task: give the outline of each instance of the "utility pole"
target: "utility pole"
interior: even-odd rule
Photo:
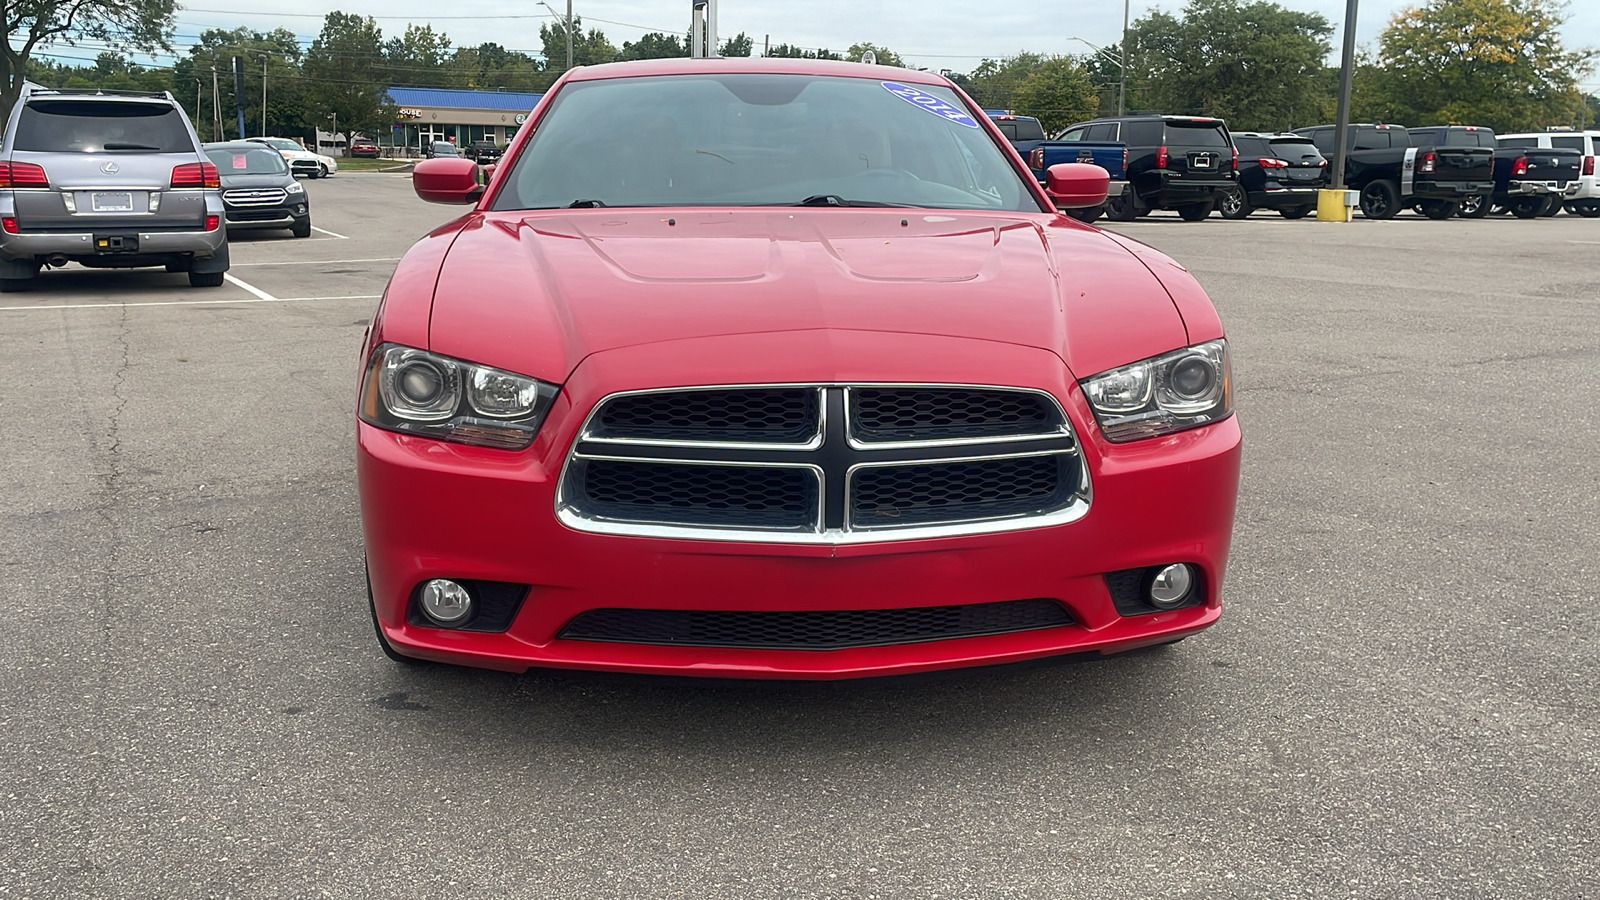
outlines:
[[[245,135],[245,124],[243,104],[244,86],[244,71],[243,58],[239,56],[232,57],[236,110],[238,122],[239,136],[241,140]]]
[[[1350,128],[1350,108],[1352,99],[1356,25],[1358,0],[1347,0],[1347,4],[1341,62],[1341,75],[1339,92],[1336,105],[1333,168],[1330,186],[1319,192],[1317,216],[1318,220],[1346,222],[1350,220],[1351,207],[1345,204],[1346,192],[1345,170]]]
[[[1129,17],[1129,9],[1131,0],[1125,0],[1124,13],[1124,24],[1121,48],[1120,82],[1118,100],[1118,117],[1126,115],[1126,97],[1127,73],[1129,60],[1128,51]]]
[[[261,128],[260,135],[264,137],[267,133],[267,75],[268,57],[266,53],[261,54],[262,66],[262,99]]]
[[[220,96],[217,67],[214,58],[211,68],[212,77],[213,121],[213,140],[220,141],[227,140],[223,129],[219,102]]]
[[[566,67],[569,71],[573,67],[574,61],[573,32],[573,23],[572,0],[567,0],[565,25],[566,37]]]
[[[198,122],[200,117],[201,105],[201,90],[202,84],[200,79],[196,77],[196,103],[193,116],[193,121]]]

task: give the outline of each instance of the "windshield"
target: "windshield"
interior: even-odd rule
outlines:
[[[37,100],[24,106],[18,122],[14,150],[39,152],[71,152],[134,151],[170,153],[194,151],[194,145],[179,111],[169,104],[145,104],[88,100]]]
[[[302,151],[305,149],[292,140],[281,138],[267,138],[260,141],[279,150]]]
[[[242,150],[228,148],[206,149],[207,157],[215,164],[222,175],[279,174],[286,172],[287,168],[281,156],[274,150],[263,147],[258,149]]]
[[[624,78],[568,84],[555,97],[494,200],[494,210],[582,206],[907,206],[1040,212],[1041,207],[967,106],[949,88],[857,78],[782,74],[729,74]]]

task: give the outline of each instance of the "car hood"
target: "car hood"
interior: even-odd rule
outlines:
[[[272,174],[224,174],[219,177],[222,188],[227,189],[252,188],[269,188],[273,187],[286,188],[289,184],[294,182],[292,176],[287,173],[276,173]]]
[[[1043,216],[889,210],[679,211],[634,209],[472,214],[465,219],[442,265],[430,317],[429,346],[438,352],[560,382],[589,354],[630,346],[699,337],[805,331],[823,329],[946,336],[1044,349],[1059,355],[1078,377],[1183,346],[1186,331],[1171,298],[1144,262],[1093,228]]]

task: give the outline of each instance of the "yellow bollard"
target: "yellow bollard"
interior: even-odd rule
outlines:
[[[1347,222],[1351,221],[1354,207],[1359,204],[1359,192],[1340,189],[1322,189],[1318,191],[1317,221]]]

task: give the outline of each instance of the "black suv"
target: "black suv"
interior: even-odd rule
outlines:
[[[1105,215],[1115,221],[1129,221],[1152,210],[1177,210],[1185,221],[1199,221],[1208,217],[1220,195],[1236,187],[1236,155],[1223,119],[1202,117],[1144,115],[1098,119],[1072,126],[1110,124],[1117,127],[1108,140],[1120,141],[1126,146],[1128,191],[1108,202]]]
[[[230,233],[250,229],[289,229],[296,238],[309,238],[312,230],[308,198],[305,189],[293,175],[288,165],[276,149],[254,142],[241,141],[203,144],[203,149],[219,171],[225,211],[226,228]]]
[[[1329,184],[1328,161],[1309,138],[1291,133],[1264,133],[1244,132],[1230,135],[1238,154],[1238,186],[1219,195],[1217,210],[1226,219],[1243,219],[1256,209],[1275,210],[1288,219],[1303,218],[1316,209],[1318,191]]]

